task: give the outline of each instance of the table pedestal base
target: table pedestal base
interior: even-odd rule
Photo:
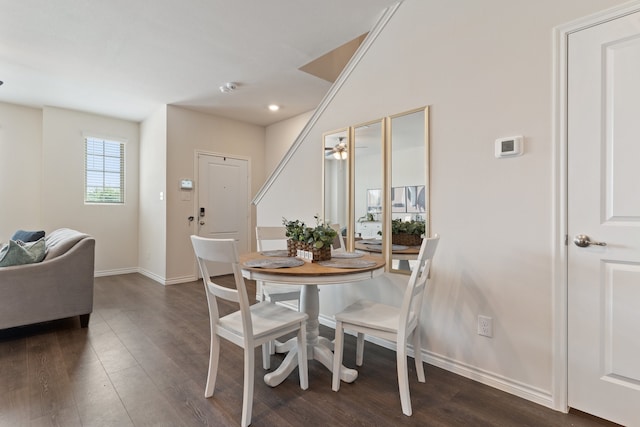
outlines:
[[[309,317],[306,323],[307,334],[306,338],[307,346],[307,358],[310,360],[316,360],[323,364],[330,372],[333,372],[333,345],[331,341],[326,338],[319,336],[319,295],[317,285],[307,285],[302,287],[301,292],[301,311],[305,312]],[[274,387],[278,385],[288,377],[298,364],[297,354],[298,350],[295,344],[291,346],[291,341],[295,342],[295,338],[286,343],[286,347],[292,347],[281,364],[276,370],[265,375],[264,380],[267,385]],[[358,374],[356,370],[341,366],[340,371],[340,379],[345,382],[351,383],[357,378]]]
[[[297,348],[295,347],[289,351],[281,364],[276,370],[265,375],[264,380],[267,385],[274,387],[283,382],[293,371],[298,365]],[[332,349],[324,344],[319,342],[311,348],[307,347],[308,357],[309,360],[316,360],[323,364],[330,372],[333,372],[332,366],[333,362],[333,354]],[[344,382],[350,383],[356,380],[358,375],[357,370],[348,368],[341,366],[340,371],[340,379]]]

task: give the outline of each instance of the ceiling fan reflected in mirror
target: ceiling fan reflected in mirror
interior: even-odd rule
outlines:
[[[334,145],[325,147],[325,157],[329,159],[346,160],[348,157],[347,136],[341,136],[336,138],[338,142]],[[356,149],[360,149],[367,148],[366,146],[357,146]]]
[[[346,137],[338,137],[338,143],[332,147],[327,147],[324,149],[328,151],[327,156],[331,156],[338,160],[346,160],[348,155],[347,150],[347,142],[345,141]]]

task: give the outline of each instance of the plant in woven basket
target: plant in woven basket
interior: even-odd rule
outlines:
[[[392,237],[392,243],[401,245],[416,246],[421,245],[422,237],[425,233],[425,221],[418,221],[414,220],[408,221],[402,221],[402,219],[393,219],[391,223]]]
[[[393,219],[391,224],[392,228],[392,234],[397,234],[404,233],[412,235],[422,236],[425,232],[425,221],[418,221],[414,220],[408,221],[402,221],[402,219]]]
[[[338,233],[327,223],[321,221],[316,214],[316,227],[307,227],[304,222],[297,220],[290,221],[283,217],[283,224],[286,229],[286,235],[288,238],[288,248],[289,256],[296,256],[297,249],[312,251],[314,254],[314,262],[318,256],[318,260],[326,259],[330,259],[331,253],[331,245]]]

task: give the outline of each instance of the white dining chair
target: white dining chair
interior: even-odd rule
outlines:
[[[297,332],[298,360],[300,387],[305,391],[308,387],[308,375],[305,336],[307,315],[267,302],[250,305],[244,281],[239,264],[236,242],[232,239],[210,239],[192,235],[191,239],[205,287],[209,311],[211,336],[209,367],[204,397],[211,397],[214,392],[219,362],[220,338],[223,338],[244,349],[244,375],[243,398],[241,426],[247,426],[251,423],[254,383],[255,348],[291,332]],[[235,280],[235,289],[218,285],[212,281],[207,268],[207,261],[231,264]],[[220,318],[217,302],[217,298],[239,303],[239,310]]]
[[[259,301],[269,301],[273,303],[288,301],[296,301],[297,311],[300,307],[300,297],[301,291],[300,286],[290,285],[278,285],[272,284],[262,281],[256,281],[256,299]],[[276,249],[287,250],[287,243],[286,228],[283,226],[256,226],[256,239],[258,252]],[[284,352],[290,350],[277,341],[273,341],[263,345],[263,368],[266,370],[270,368],[270,356],[277,351]]]
[[[349,306],[335,316],[336,324],[334,351],[332,383],[332,389],[338,392],[340,385],[339,368],[342,363],[344,335],[344,330],[349,330],[357,332],[356,352],[356,365],[363,366],[364,334],[374,336],[396,342],[397,346],[397,369],[400,399],[403,413],[409,417],[412,413],[408,381],[407,358],[407,343],[409,336],[413,333],[413,344],[416,369],[419,382],[425,382],[420,339],[420,317],[423,298],[427,283],[432,259],[439,241],[437,233],[433,238],[425,238],[422,243],[415,267],[412,272],[400,307],[393,306],[366,300],[360,300]]]

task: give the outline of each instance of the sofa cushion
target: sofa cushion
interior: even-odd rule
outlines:
[[[44,238],[37,240],[39,241],[26,243],[19,241],[12,240],[0,250],[0,267],[28,264],[40,262],[44,259],[46,247]]]
[[[45,237],[47,251],[46,258],[48,260],[55,258],[65,253],[83,239],[89,237],[87,234],[81,233],[75,230],[65,228],[61,228],[53,231]]]
[[[17,230],[11,238],[11,240],[17,241],[19,240],[23,242],[34,242],[44,237],[46,232],[41,230],[39,231],[33,231]]]

